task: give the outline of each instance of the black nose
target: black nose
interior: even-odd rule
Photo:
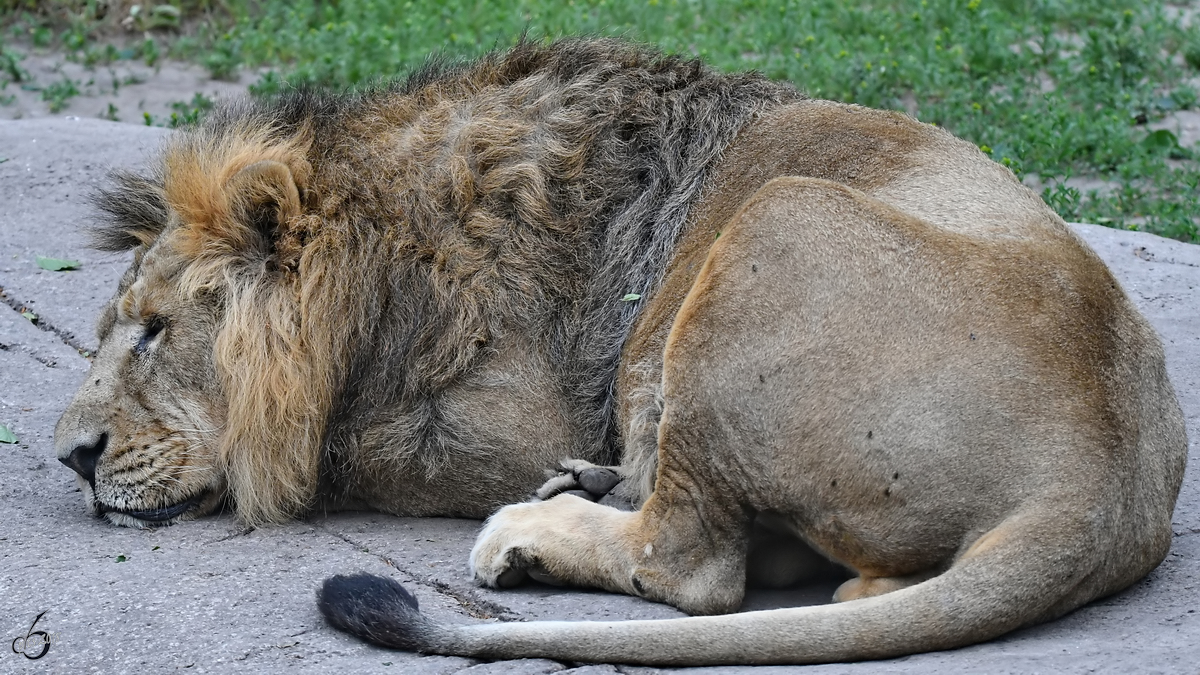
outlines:
[[[107,444],[107,434],[101,434],[94,444],[88,445],[77,445],[66,458],[59,458],[62,463],[73,470],[90,483],[95,483],[95,470],[97,463]]]

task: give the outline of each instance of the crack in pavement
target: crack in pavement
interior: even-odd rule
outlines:
[[[25,303],[8,295],[4,288],[0,285],[0,299],[14,311],[23,315],[27,311],[33,313],[37,316],[36,320],[29,320],[33,325],[42,331],[53,334],[64,344],[74,350],[87,360],[91,361],[93,355],[91,351],[76,340],[73,334],[59,328],[42,316],[37,314]],[[56,367],[47,363],[48,367]]]
[[[246,528],[237,530],[219,538],[204,543],[213,544],[220,543],[245,536],[254,531],[254,528]]]
[[[533,675],[548,675],[552,673],[566,673],[581,666],[574,666],[567,662],[559,661],[551,659],[538,659],[552,662],[560,667],[540,671]],[[464,673],[468,673],[473,669],[482,666],[489,666],[498,662],[496,661],[481,660],[473,659],[477,662],[458,670],[453,671],[454,675],[458,675]],[[584,667],[588,667],[597,664],[580,664]],[[618,674],[621,671],[617,670]]]
[[[1159,258],[1145,246],[1139,246],[1132,249],[1131,253],[1136,257],[1147,262],[1159,263],[1192,267],[1200,267],[1198,264],[1178,260],[1174,258]]]
[[[22,349],[17,352],[29,357],[49,368],[57,368],[57,360],[46,358],[27,348]],[[11,352],[14,345],[0,343],[0,351],[7,352]]]
[[[323,525],[318,525],[319,528],[349,544],[361,552],[374,556],[403,575],[413,583],[430,589],[441,595],[454,600],[467,615],[479,619],[497,619],[503,621],[524,621],[524,618],[507,607],[479,597],[474,592],[454,588],[449,584],[430,577],[421,577],[403,568],[386,555],[370,551],[367,546]]]

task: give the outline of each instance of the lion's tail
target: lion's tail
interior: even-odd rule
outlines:
[[[691,618],[610,622],[519,622],[448,626],[431,621],[418,611],[416,600],[395,581],[370,575],[338,576],[327,579],[318,594],[321,611],[332,625],[378,645],[419,652],[501,659],[535,657],[574,661],[629,663],[652,665],[780,664],[831,662],[892,657],[911,653],[951,648],[990,639],[1016,628],[1058,616],[1109,590],[1098,585],[1095,549],[1075,546],[1081,542],[1045,541],[1043,550],[1030,550],[1028,538],[1021,547],[994,542],[974,555],[969,551],[944,574],[911,587],[875,597],[838,604]]]

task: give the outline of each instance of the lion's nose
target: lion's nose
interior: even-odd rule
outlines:
[[[76,445],[72,451],[65,457],[58,458],[62,463],[73,470],[90,483],[95,483],[95,470],[97,463],[107,444],[107,434],[100,434],[98,438],[89,443],[85,440]]]

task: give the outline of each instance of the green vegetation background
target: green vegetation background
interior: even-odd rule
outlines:
[[[833,0],[625,0],[500,2],[343,0],[324,2],[281,0],[185,0],[148,4],[75,0],[0,0],[6,39],[0,70],[18,76],[20,45],[59,46],[87,64],[122,58],[158,59],[164,55],[203,63],[218,79],[251,67],[263,73],[252,90],[262,96],[299,83],[339,89],[401,75],[435,52],[465,58],[511,44],[523,31],[538,39],[577,34],[619,35],[656,44],[665,51],[696,55],[722,70],[758,69],[773,78],[788,79],[813,96],[902,110],[971,140],[1034,185],[1064,218],[1146,230],[1187,241],[1198,240],[1200,149],[1182,146],[1170,129],[1153,130],[1155,122],[1176,111],[1198,108],[1200,29],[1178,18],[1197,3],[1172,4],[1131,0]],[[121,21],[139,37],[122,42]],[[1092,189],[1081,191],[1070,178],[1087,178]]]

